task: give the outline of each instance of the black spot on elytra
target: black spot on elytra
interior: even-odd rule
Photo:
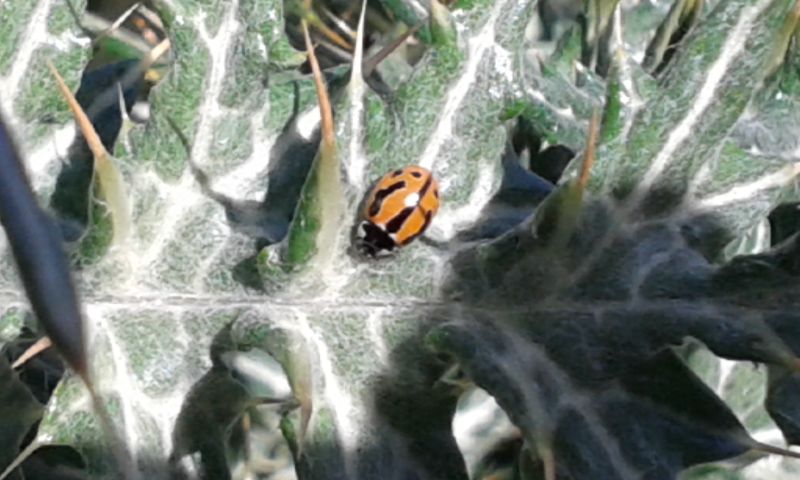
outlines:
[[[438,200],[439,196],[438,189],[434,189],[433,192],[434,195]]]
[[[412,170],[411,175],[416,178],[421,178],[422,176],[423,175],[419,172],[417,171],[413,171]]]
[[[419,193],[419,196],[420,200],[424,198],[430,188],[432,184],[433,179],[432,176],[429,176]]]
[[[397,233],[408,218],[413,212],[417,207],[415,206],[411,206],[405,208],[398,214],[393,218],[386,224],[386,231],[389,233]]]
[[[392,173],[392,177],[396,177],[402,174],[403,170],[401,169],[397,169]]]
[[[432,215],[431,211],[425,211],[425,221],[421,229],[405,240],[401,245],[406,245],[418,237],[425,232],[429,225],[432,219]]]
[[[376,192],[376,193],[373,201],[368,210],[368,215],[371,216],[377,215],[380,211],[383,201],[390,195],[394,192],[403,188],[405,188],[406,185],[404,181],[399,181],[389,186]]]

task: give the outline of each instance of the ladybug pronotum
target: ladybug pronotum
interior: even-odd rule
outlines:
[[[368,197],[363,214],[364,218],[358,229],[358,248],[371,257],[384,256],[392,253],[395,249],[406,245],[419,236],[426,230],[439,207],[439,198],[438,183],[427,169],[419,166],[410,166],[387,173],[380,179]]]

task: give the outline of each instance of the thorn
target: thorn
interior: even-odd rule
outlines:
[[[301,423],[300,428],[300,432],[298,436],[298,459],[302,457],[304,452],[304,447],[306,435],[307,435],[313,410],[313,406],[310,397],[307,399],[300,400]]]
[[[544,439],[536,442],[536,449],[538,454],[542,461],[544,469],[544,476],[545,480],[556,480],[556,466],[554,453],[551,447],[549,439],[544,441]]]
[[[233,202],[230,198],[213,190],[208,176],[193,160],[191,156],[191,146],[188,139],[173,119],[166,114],[164,117],[177,136],[187,154],[187,164],[191,173],[200,187],[202,192],[214,200],[225,206],[232,204]]]
[[[116,84],[118,96],[118,105],[120,109],[121,119],[124,124],[130,121],[130,119],[128,115],[122,86],[120,82],[117,82]]]
[[[311,41],[306,21],[302,19],[302,26],[304,34],[307,52],[312,70],[313,74],[320,107],[322,134],[324,143],[330,148],[335,147],[335,136],[334,132],[332,111],[326,86],[323,79]]]
[[[377,67],[382,61],[392,53],[410,37],[416,33],[424,24],[421,23],[414,26],[405,32],[370,58],[363,63],[363,76],[368,77]]]
[[[589,127],[588,138],[582,166],[578,182],[578,187],[582,190],[584,190],[589,180],[590,172],[596,157],[596,149],[599,126],[599,114],[596,108],[592,115]]]
[[[88,381],[88,376],[83,378],[88,391],[94,411],[98,416],[102,431],[111,452],[116,462],[123,479],[128,480],[139,480],[141,476],[135,465],[132,457],[125,443],[115,428],[108,409],[95,389],[94,385]]]
[[[163,32],[164,26],[161,17],[157,13],[146,6],[142,6],[137,13],[141,18],[158,29]]]
[[[123,88],[121,82],[116,83],[118,98],[118,103],[120,111],[121,125],[117,141],[122,143],[125,147],[127,151],[131,151],[129,133],[133,125],[133,123],[130,118],[127,111]]]
[[[17,359],[14,362],[11,366],[12,369],[16,369],[25,364],[29,360],[43,351],[52,346],[52,342],[48,336],[42,337],[33,344]]]
[[[352,62],[353,55],[349,51],[345,50],[330,42],[323,38],[324,39],[316,39],[314,43],[315,48],[322,47],[337,58],[343,62]],[[332,68],[336,68],[336,66],[332,66]]]
[[[302,366],[298,371],[299,375],[293,379],[290,379],[293,395],[291,401],[283,402],[281,410],[285,414],[296,408],[300,408],[300,428],[296,436],[296,460],[298,460],[303,456],[304,452],[305,439],[307,434],[313,413],[312,379],[310,377],[311,373],[306,369],[310,366],[306,364],[304,369]]]
[[[353,51],[353,46],[325,24],[317,15],[313,10],[311,0],[304,0],[301,8],[305,11],[300,12],[302,17],[301,21],[304,31],[307,31],[309,24],[333,42],[345,49],[349,51]]]
[[[784,62],[793,36],[797,36],[800,19],[800,0],[796,0],[792,9],[785,18],[783,24],[779,30],[774,41],[773,49],[767,61],[766,73],[765,77],[769,77],[775,73],[781,66]]]
[[[473,383],[464,376],[459,364],[455,364],[450,367],[440,376],[439,381],[440,382],[445,385],[451,386],[463,391],[467,390]]]
[[[169,39],[170,38],[166,38],[154,47],[146,54],[142,58],[139,64],[140,71],[145,71],[149,70],[152,65],[165,53],[171,48],[171,43]]]
[[[67,102],[80,129],[94,157],[94,175],[103,194],[107,209],[111,214],[113,226],[113,234],[112,245],[118,245],[128,238],[132,227],[130,208],[123,178],[103,144],[90,120],[53,64],[47,59],[47,64],[55,78],[59,89]]]
[[[93,47],[103,39],[118,29],[121,24],[126,20],[141,6],[141,1],[135,3],[120,15],[109,27],[102,31],[92,40],[91,45]]]
[[[338,46],[348,51],[353,51],[353,46],[347,41],[334,31],[322,22],[315,17],[312,17],[311,21],[311,25],[322,34]]]
[[[351,71],[351,82],[362,84],[361,80],[364,78],[363,71],[363,55],[365,35],[365,19],[367,6],[366,4],[366,0],[362,1],[362,2],[355,39],[355,49],[353,53],[353,57]]]
[[[47,64],[56,80],[58,87],[68,104],[82,133],[86,139],[87,143],[95,158],[95,162],[100,163],[108,161],[108,153],[102,143],[88,117],[55,67],[48,59]]]
[[[797,452],[787,449],[758,442],[753,441],[752,448],[753,450],[769,454],[773,454],[791,458],[800,459],[800,452]]]
[[[187,154],[187,155],[191,155],[191,147],[190,143],[188,139],[177,124],[169,115],[165,115],[164,117],[170,126],[179,138],[179,140]]]
[[[251,450],[252,446],[251,441],[251,437],[252,423],[250,413],[249,411],[245,411],[242,416],[241,423],[243,435],[243,444],[242,449],[243,455],[244,473],[243,478],[253,478],[254,474],[251,471],[252,465]]]
[[[356,32],[351,29],[343,20],[338,17],[327,8],[325,6],[321,6],[322,11],[326,17],[327,17],[343,32],[348,35],[351,39],[355,40],[356,36]]]
[[[17,455],[11,463],[5,470],[0,473],[0,480],[4,480],[12,473],[32,454],[42,445],[36,440],[34,440],[22,451]]]
[[[139,35],[150,45],[156,45],[159,41],[159,34],[156,30],[164,36],[164,29],[160,18],[144,6],[136,12],[138,15],[133,17],[131,22],[138,31]]]
[[[292,402],[287,402],[285,412],[291,409],[299,407],[300,411],[300,429],[296,436],[296,461],[303,457],[305,441],[314,411],[313,377],[310,354],[307,344],[303,341],[292,342],[291,349],[292,357],[284,366],[292,391]]]

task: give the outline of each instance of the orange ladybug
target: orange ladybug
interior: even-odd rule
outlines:
[[[438,183],[427,169],[419,166],[410,166],[387,173],[379,180],[367,199],[363,215],[364,219],[358,229],[358,246],[362,252],[372,257],[388,255],[396,248],[406,245],[419,236],[426,230],[439,207],[439,198]]]

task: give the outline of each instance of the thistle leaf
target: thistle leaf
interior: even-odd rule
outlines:
[[[479,473],[517,478],[670,478],[697,473],[699,463],[735,459],[741,478],[776,478],[793,460],[774,462],[783,441],[798,442],[797,381],[800,347],[796,230],[782,223],[783,243],[767,250],[767,215],[781,200],[796,200],[799,97],[796,42],[788,40],[797,2],[778,0],[675,3],[691,29],[675,44],[673,26],[652,38],[658,24],[674,25],[664,2],[593,2],[592,60],[578,66],[590,32],[572,28],[548,50],[531,35],[542,1],[484,0],[427,4],[414,1],[285,3],[277,0],[173,1],[158,4],[174,61],[148,96],[150,118],[131,127],[123,140],[109,136],[130,200],[130,238],[114,256],[98,248],[91,262],[76,254],[95,384],[142,475],[162,479],[176,473],[221,478],[294,474],[299,480],[401,478],[464,480]],[[92,43],[59,2],[4,2],[18,23],[0,32],[0,85],[35,191],[57,211],[62,207],[60,163],[74,134],[66,107],[42,68],[47,57],[74,87]],[[428,167],[439,182],[442,206],[424,235],[386,260],[363,259],[349,249],[353,225],[361,220],[361,202],[375,179],[411,163]],[[36,445],[65,444],[81,452],[89,478],[120,478],[96,416],[86,411],[87,393],[73,375],[57,386],[34,433]],[[476,384],[495,400],[496,431],[514,432],[497,456],[478,454],[453,425],[463,394]],[[6,238],[0,246],[0,313],[26,308]],[[562,176],[563,157],[548,180],[528,170],[555,149],[578,154]],[[259,356],[273,359],[258,363],[281,387],[273,399],[242,367]],[[656,79],[638,62],[651,39],[664,66]],[[102,233],[96,224],[85,221],[78,236]],[[308,22],[311,48],[304,48],[301,18]],[[124,109],[114,84],[110,97],[120,113]],[[598,128],[589,128],[594,111],[604,111]],[[17,455],[2,443],[2,459]],[[127,68],[115,63],[111,77]]]
[[[131,227],[130,210],[124,180],[91,124],[90,120],[76,100],[53,65],[49,62],[48,66],[56,79],[59,89],[69,105],[82,132],[94,156],[94,167],[100,193],[112,219],[113,227],[113,236],[112,245],[117,246],[126,240],[130,232]]]

